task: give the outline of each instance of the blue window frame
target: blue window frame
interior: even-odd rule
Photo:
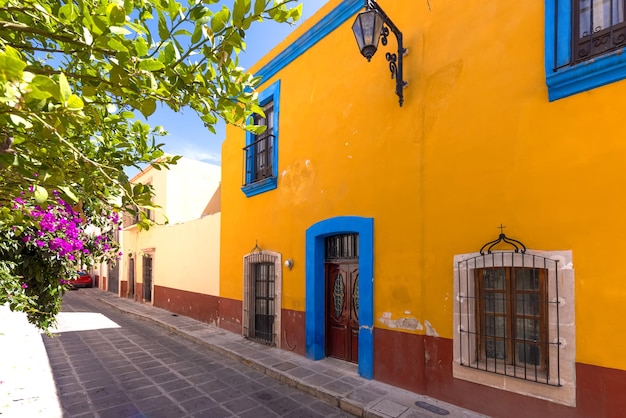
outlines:
[[[257,135],[250,132],[246,133],[246,146],[244,150],[244,176],[242,190],[247,198],[277,188],[278,166],[278,131],[279,109],[280,81],[277,81],[261,92],[259,96],[259,104],[264,109],[265,117],[256,116],[252,121],[256,124],[267,126],[265,132]]]
[[[592,14],[585,10],[586,4],[574,4],[580,0],[545,0],[545,63],[546,79],[549,95],[549,100],[552,101],[608,84],[626,78],[626,57],[623,53],[624,49],[620,44],[616,44],[605,53],[600,54],[592,53],[587,60],[575,55],[579,42],[575,35],[580,33],[580,37],[589,35],[584,30],[586,26],[582,19]],[[609,3],[608,10],[611,15],[607,20],[614,25],[604,30],[598,30],[597,17],[590,17],[594,21],[587,26],[593,26],[590,37],[598,36],[607,30],[613,33],[616,21],[614,4],[624,0],[593,0],[593,10],[599,10]],[[589,0],[582,0],[582,3],[589,2]]]

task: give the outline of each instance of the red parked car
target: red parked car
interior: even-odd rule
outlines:
[[[93,284],[92,276],[85,271],[78,271],[76,277],[70,278],[69,285],[74,288],[83,287],[87,287],[92,288]]]

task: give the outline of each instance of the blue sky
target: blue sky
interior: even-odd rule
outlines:
[[[168,153],[179,155],[214,164],[221,165],[221,147],[225,134],[225,127],[223,123],[216,126],[217,134],[213,134],[206,129],[197,115],[192,110],[184,110],[178,113],[165,109],[158,109],[148,120],[151,126],[162,125],[170,134],[160,140],[165,144],[164,150]],[[264,21],[251,27],[246,36],[247,50],[240,54],[240,65],[245,68],[249,68],[254,64],[321,7],[329,0],[301,0],[303,7],[303,16],[295,25],[279,24],[272,21]]]

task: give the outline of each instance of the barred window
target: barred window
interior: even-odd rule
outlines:
[[[243,149],[242,191],[248,198],[277,188],[278,180],[278,155],[279,131],[278,127],[280,104],[280,81],[276,81],[259,94],[259,102],[263,109],[263,115],[256,115],[248,121],[255,125],[267,127],[262,133],[246,132],[246,145]]]
[[[553,101],[624,79],[626,74],[626,55],[619,52],[626,48],[626,0],[545,0],[545,38],[544,53],[546,68],[546,83],[548,87],[548,99]]]
[[[460,379],[571,406],[576,405],[576,331],[574,289],[574,271],[571,251],[543,251],[522,249],[518,251],[484,251],[454,255],[454,290],[453,377]]]
[[[245,336],[257,342],[269,345],[279,345],[280,325],[280,290],[281,282],[280,267],[281,259],[277,254],[266,251],[255,251],[244,257],[244,290],[243,313],[243,332]]]
[[[260,126],[265,126],[266,130],[262,133],[254,137],[254,142],[245,147],[244,150],[246,161],[246,169],[245,184],[253,183],[273,176],[274,137],[274,103],[271,101],[263,106],[264,117],[256,115],[254,119],[254,124]]]
[[[624,6],[625,0],[572,0],[574,20],[572,24],[573,28],[573,44],[574,48],[573,61],[578,62],[586,60],[598,55],[623,47],[626,43],[626,25],[624,13]]]

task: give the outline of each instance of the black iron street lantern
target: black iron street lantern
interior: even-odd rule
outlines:
[[[388,52],[385,57],[389,63],[392,79],[396,78],[396,93],[399,97],[399,105],[403,106],[403,89],[408,83],[403,80],[403,57],[407,51],[403,46],[402,41],[402,33],[374,0],[365,0],[365,7],[366,11],[359,13],[352,27],[361,54],[369,61],[377,50],[379,41],[386,45],[390,29],[397,38],[398,48],[397,54]]]

